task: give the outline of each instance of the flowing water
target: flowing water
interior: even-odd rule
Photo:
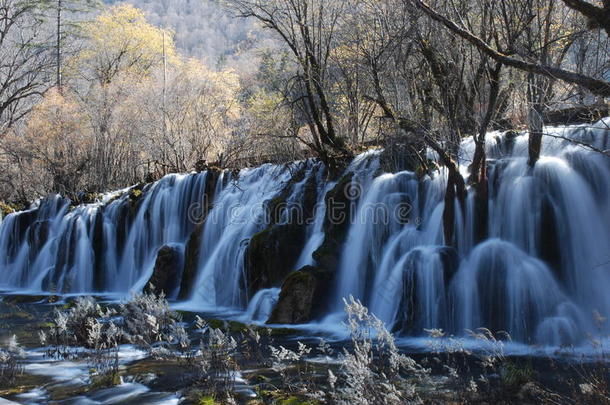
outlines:
[[[344,241],[335,253],[338,260],[335,281],[329,284],[326,309],[313,323],[332,327],[341,318],[342,298],[351,295],[360,299],[396,333],[415,337],[437,327],[458,335],[479,327],[508,332],[515,341],[548,345],[579,344],[589,335],[600,336],[610,331],[601,320],[610,313],[610,157],[559,138],[545,137],[541,160],[531,169],[527,164],[527,135],[489,133],[487,145],[489,188],[488,217],[484,240],[476,241],[477,213],[474,191],[470,190],[464,206],[457,206],[455,221],[456,240],[451,248],[444,242],[443,217],[446,174],[444,170],[420,179],[412,172],[382,173],[376,150],[358,156],[344,172],[353,174],[353,208]],[[271,225],[266,206],[280,195],[287,204],[298,207],[315,194],[312,219],[302,223],[304,242],[289,271],[316,264],[312,254],[324,241],[328,210],[326,196],[338,183],[326,180],[326,170],[319,162],[309,160],[288,165],[269,165],[232,172],[171,175],[143,188],[141,196],[126,190],[106,196],[99,203],[75,206],[57,195],[42,199],[27,211],[7,215],[0,224],[0,288],[14,292],[78,294],[102,293],[123,296],[143,288],[152,274],[159,248],[169,245],[184,258],[188,239],[198,226],[202,226],[196,270],[188,298],[177,307],[198,311],[226,309],[241,312],[241,318],[264,323],[278,301],[281,283],[255,292],[248,289],[245,259],[251,237]],[[610,118],[593,125],[546,129],[547,133],[592,145],[599,150],[610,150]],[[475,148],[472,139],[464,139],[460,151],[460,165],[465,177]],[[201,211],[208,198],[211,207],[206,217]],[[290,215],[284,213],[276,223],[290,222]]]

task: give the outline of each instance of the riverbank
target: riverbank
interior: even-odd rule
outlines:
[[[319,332],[305,336],[302,330],[264,327],[219,319],[200,320],[195,313],[169,311],[188,335],[188,345],[181,348],[174,335],[156,338],[152,341],[117,342],[116,348],[99,348],[85,342],[75,342],[69,349],[40,343],[39,332],[44,331],[48,335],[58,328],[58,311],[67,314],[82,311],[84,299],[31,296],[4,296],[0,305],[2,342],[9,342],[13,334],[19,346],[14,380],[3,379],[0,389],[0,397],[24,404],[55,403],[67,404],[76,403],[208,404],[236,402],[242,404],[323,404],[358,399],[357,385],[365,384],[371,395],[379,395],[392,387],[398,401],[408,398],[426,403],[577,403],[602,402],[607,396],[608,361],[601,347],[596,348],[598,355],[580,356],[566,348],[552,356],[510,355],[510,344],[482,331],[473,339],[480,342],[477,347],[468,347],[459,339],[442,335],[441,331],[429,331],[429,335],[420,339],[421,348],[415,350],[399,343],[356,302],[348,306],[346,330],[350,337],[346,340],[333,340],[333,336]],[[107,319],[126,329],[127,319],[116,302],[100,305],[100,313],[118,311]],[[104,374],[100,374],[100,364],[107,364],[104,356],[117,361]],[[218,331],[212,345],[202,333],[202,324],[207,333]],[[381,368],[395,372],[382,377]],[[397,362],[400,366],[393,370],[391,362]],[[8,367],[3,363],[4,377]]]

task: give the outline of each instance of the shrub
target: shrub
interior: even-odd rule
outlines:
[[[24,371],[19,361],[24,357],[24,352],[17,340],[16,336],[13,335],[9,340],[5,348],[0,349],[0,383],[3,385],[12,385],[15,381],[16,377]]]

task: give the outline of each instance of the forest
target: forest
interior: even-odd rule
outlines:
[[[206,61],[188,55],[194,51],[176,48],[173,30],[152,25],[144,12],[130,5],[103,6],[82,1],[45,2],[11,0],[3,2],[1,51],[3,56],[0,118],[2,161],[2,200],[21,205],[54,191],[67,195],[102,192],[161,177],[168,173],[194,170],[198,162],[224,167],[243,167],[249,162],[287,162],[305,156],[317,156],[330,163],[352,155],[365,145],[400,145],[403,164],[428,169],[422,149],[432,145],[453,161],[461,138],[475,134],[482,145],[488,129],[531,129],[533,134],[540,134],[543,122],[598,117],[608,110],[603,98],[608,95],[608,25],[605,5],[578,1],[442,1],[437,4],[414,1],[249,2],[227,2],[225,13],[248,20],[251,28],[228,54],[249,54],[250,65],[222,63],[228,53]],[[540,135],[533,135],[530,162],[536,161]],[[481,156],[473,166],[472,180],[482,176]],[[261,40],[260,45],[246,43]]]
[[[0,0],[0,402],[31,404],[222,404],[269,405],[374,404],[610,404],[609,349],[610,331],[610,0]]]

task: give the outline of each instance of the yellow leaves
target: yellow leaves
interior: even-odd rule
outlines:
[[[83,132],[82,124],[83,118],[78,104],[70,97],[64,96],[55,89],[51,89],[46,95],[42,102],[36,106],[32,112],[27,125],[26,136],[32,137],[39,141],[52,140],[59,140],[63,138],[70,137],[74,134],[79,134]]]
[[[280,108],[283,100],[282,94],[276,93],[271,93],[260,90],[253,95],[249,101],[249,112],[256,121],[264,121],[268,119],[273,119],[278,113],[283,114],[287,113]]]
[[[162,65],[164,54],[169,64],[179,64],[171,31],[158,28],[148,23],[142,11],[128,4],[122,4],[108,9],[90,23],[86,24],[84,32],[88,40],[85,49],[78,55],[74,64],[77,69],[86,69],[91,70],[94,77],[102,83],[106,84],[113,80],[117,75],[126,74],[137,77],[147,76],[153,67]]]
[[[45,96],[42,102],[37,105],[30,114],[26,128],[22,135],[10,140],[14,148],[30,158],[30,164],[37,166],[56,167],[62,167],[75,166],[87,158],[92,139],[87,120],[83,114],[79,104],[71,95],[62,95],[55,89],[51,89]]]

